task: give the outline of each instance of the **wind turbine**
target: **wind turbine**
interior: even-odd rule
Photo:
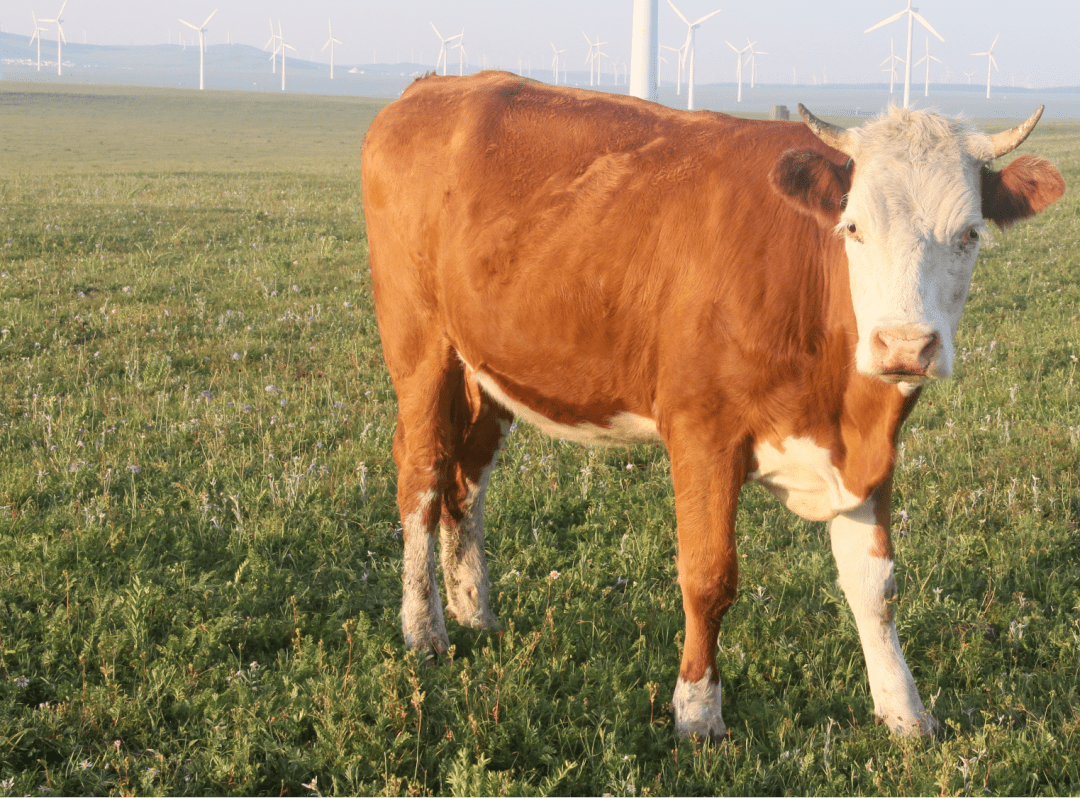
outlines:
[[[673,51],[676,55],[677,71],[677,95],[681,94],[682,69],[683,59],[683,52],[682,48],[677,48],[665,45],[661,45],[661,48]]]
[[[557,50],[552,41],[551,45],[554,52],[553,64],[554,78],[555,85],[558,85],[559,55],[567,50]]]
[[[991,82],[991,67],[998,69],[996,62],[992,54],[993,49],[997,42],[1000,36],[1000,33],[996,35],[994,40],[988,51],[980,53],[974,53],[973,56],[982,56],[984,55],[988,57],[987,97],[988,100],[990,98]]]
[[[743,53],[752,48],[752,43],[741,49],[737,48],[729,42],[724,42],[736,53],[737,59],[737,67],[736,71],[737,83],[737,102],[741,102],[742,73],[743,61]]]
[[[218,12],[216,8],[202,25],[198,27],[182,19],[178,20],[183,24],[194,30],[198,33],[199,41],[199,88],[201,91],[204,87],[203,74],[204,76],[204,36],[207,24],[213,16]]]
[[[683,46],[683,58],[689,57],[688,84],[688,110],[693,110],[694,66],[694,43],[696,30],[704,21],[718,13],[721,9],[712,12],[691,23],[674,4],[672,0],[668,0],[669,4],[680,18],[688,27],[687,37]]]
[[[894,54],[894,40],[890,37],[890,56],[883,60],[879,66],[884,65],[888,62],[888,67],[882,71],[890,71],[890,98],[894,91],[896,75],[895,66],[896,62],[902,62],[904,60]]]
[[[751,72],[750,87],[754,89],[756,77],[756,55],[768,55],[768,53],[763,51],[755,51],[753,45],[757,43],[755,41],[749,45],[750,51],[749,61],[751,68]]]
[[[931,55],[929,49],[929,38],[926,36],[926,55],[914,65],[918,65],[925,61],[926,63],[926,72],[924,93],[924,97],[928,97],[929,76],[930,68],[930,61],[936,61],[941,64],[941,60]]]
[[[40,72],[41,62],[41,33],[47,29],[39,25],[39,22],[32,11],[32,16],[34,23],[34,32],[30,40],[29,44],[34,44],[36,39],[37,45],[37,71]]]
[[[596,42],[592,42],[583,31],[583,35],[589,45],[589,51],[586,60],[589,64],[590,68],[590,86],[594,85],[593,77],[595,65],[596,79],[596,85],[599,85],[600,68],[598,63],[600,54],[600,47],[608,42],[604,41],[600,41],[598,36]]]
[[[974,71],[970,72],[963,72],[963,73],[968,79],[968,85],[972,84],[971,83],[972,77],[976,74]]]
[[[264,50],[269,46],[273,47],[271,56],[272,66],[272,73],[276,73],[276,59],[279,49],[277,43],[278,37],[274,30],[274,29],[271,17],[270,22],[271,35],[268,41],[264,46]]]
[[[456,45],[459,51],[459,76],[463,76],[463,67],[465,51],[463,44],[463,30],[462,33],[458,35],[458,41]]]
[[[907,7],[899,12],[867,29],[864,33],[868,33],[893,22],[907,14],[907,40],[905,64],[905,75],[903,108],[909,107],[910,99],[911,65],[912,36],[913,20],[916,20],[941,41],[944,42],[943,37],[911,6],[912,0],[907,0]]]
[[[431,21],[431,26],[440,40],[441,45],[436,65],[435,71],[438,72],[439,64],[442,63],[442,74],[446,76],[447,60],[447,44],[455,39],[460,38],[464,33],[446,38],[445,39]]]
[[[285,43],[283,37],[281,23],[279,19],[278,32],[277,37],[281,54],[282,73],[281,74],[281,91],[284,92],[286,88],[285,75],[286,49],[297,51],[294,47]]]
[[[62,21],[61,17],[66,6],[67,0],[64,0],[56,19],[47,19],[37,20],[37,22],[48,23],[56,23],[58,34],[57,42],[58,48],[57,64],[58,70],[58,76],[62,74],[62,56],[61,58],[62,49],[61,42],[66,43],[66,38],[63,33],[61,25]]]
[[[334,43],[339,44],[343,42],[334,38],[332,34],[332,26],[328,18],[328,28],[330,37],[320,50],[325,50],[328,45],[330,48],[330,79],[333,80],[334,52]]]

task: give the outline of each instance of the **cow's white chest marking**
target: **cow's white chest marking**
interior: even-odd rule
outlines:
[[[828,520],[840,513],[858,506],[866,498],[856,496],[844,486],[841,473],[832,463],[831,452],[807,437],[788,437],[781,442],[779,448],[767,442],[756,443],[754,450],[757,466],[748,476],[748,480],[758,481],[771,490],[790,510],[809,520]]]

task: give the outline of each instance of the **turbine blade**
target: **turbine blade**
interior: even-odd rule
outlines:
[[[178,20],[183,24],[194,30],[198,31],[200,29],[199,28],[192,24],[182,19]]]
[[[706,15],[701,18],[694,23],[693,22],[693,27],[697,27],[706,20],[711,17],[719,13],[723,9],[717,9],[717,10]]]
[[[58,33],[63,42],[66,43],[66,37],[63,32],[59,19],[56,23],[57,25]]]
[[[993,57],[992,54],[988,54],[989,56],[990,63],[994,66],[995,70],[996,70],[1000,71],[997,64],[996,65],[996,61]]]
[[[435,27],[433,22],[430,22],[431,26],[436,33],[437,35],[440,39],[441,40],[445,41],[436,27]]]
[[[864,33],[868,33],[891,23],[901,18],[907,11],[906,9],[901,11],[869,28],[864,31]]]
[[[915,11],[913,9],[912,13],[913,17],[925,27],[928,31],[936,36],[940,41],[945,42],[944,38],[931,26],[927,20]]]
[[[218,9],[215,9],[215,11],[211,13],[211,15],[207,17],[201,27],[204,28],[206,27],[212,17],[217,13]]]
[[[992,50],[996,44],[1000,36],[999,32],[995,37],[994,41],[989,49],[992,51]]]
[[[685,24],[690,25],[689,21],[683,14],[674,4],[672,0],[668,0],[669,4],[679,17]]]
[[[64,0],[61,7],[59,12],[58,13],[57,17],[58,21],[61,18],[65,8],[68,0]]]

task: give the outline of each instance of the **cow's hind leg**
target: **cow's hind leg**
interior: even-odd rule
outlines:
[[[455,390],[454,427],[458,434],[454,444],[449,480],[442,497],[441,534],[441,558],[446,591],[447,611],[463,625],[475,628],[496,628],[499,622],[490,607],[490,582],[485,554],[483,520],[486,490],[497,455],[513,416],[483,395],[474,379],[462,372],[460,390]]]
[[[450,484],[454,453],[461,435],[461,363],[445,341],[434,340],[411,360],[409,371],[392,369],[399,407],[393,450],[398,472],[397,492],[404,539],[402,602],[402,626],[406,647],[444,653],[449,646],[436,572],[435,547],[445,495]],[[388,352],[388,363],[406,362],[406,358],[391,358]]]
[[[436,466],[431,455],[431,446],[422,444],[414,427],[428,426],[422,418],[414,425],[407,422],[405,413],[399,411],[398,423],[394,438],[394,453],[398,468],[398,500],[404,539],[401,619],[404,638],[407,648],[445,652],[449,645],[436,575],[434,550],[440,507]]]
[[[839,574],[839,582],[854,615],[863,648],[876,715],[897,734],[912,735],[932,733],[938,724],[926,711],[900,647],[894,620],[896,593],[892,544],[889,529],[890,480],[886,480],[860,507],[836,516],[830,523],[831,543]]]

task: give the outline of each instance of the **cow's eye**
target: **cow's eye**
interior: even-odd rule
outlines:
[[[848,236],[857,240],[861,239],[859,229],[855,222],[848,220],[843,225],[845,232]]]
[[[961,242],[966,245],[970,245],[979,242],[981,238],[981,234],[978,228],[973,226],[965,230],[961,237]]]

